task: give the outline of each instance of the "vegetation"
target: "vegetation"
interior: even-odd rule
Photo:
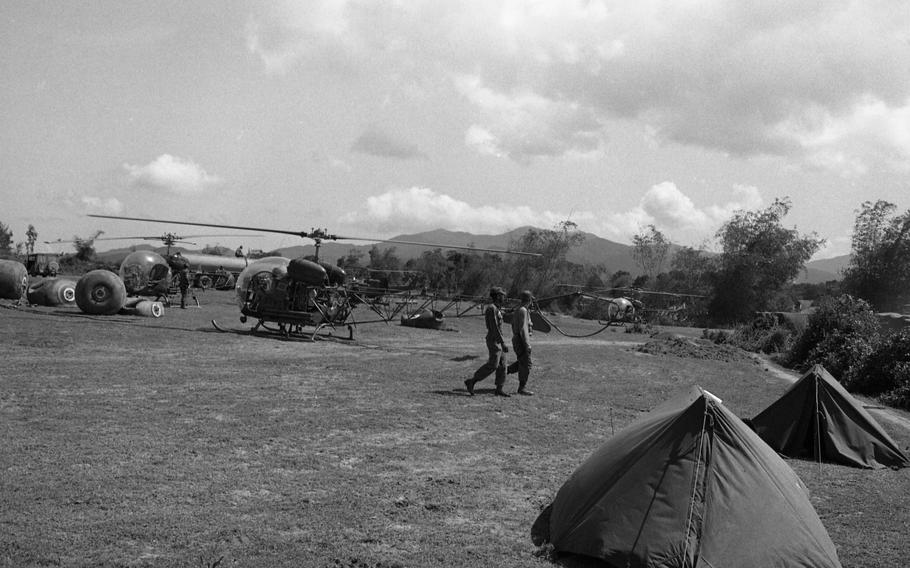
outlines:
[[[13,233],[9,226],[1,222],[0,223],[0,256],[9,256],[13,253],[12,242]]]
[[[541,254],[539,257],[519,257],[510,262],[509,279],[507,290],[510,296],[517,296],[521,289],[529,288],[536,297],[552,295],[560,279],[557,278],[575,270],[566,259],[566,255],[571,248],[583,242],[585,236],[577,230],[577,223],[566,220],[549,230],[531,229],[513,244],[512,249]]]
[[[73,238],[74,246],[76,250],[76,258],[81,261],[88,262],[92,261],[95,255],[94,242],[103,232],[99,230],[94,233],[93,236],[84,238],[85,237],[74,236]]]
[[[645,276],[650,280],[654,279],[659,272],[665,260],[670,247],[670,242],[661,231],[659,231],[653,224],[648,226],[647,230],[633,236],[633,248],[632,255],[640,267]]]
[[[861,363],[850,369],[844,381],[846,386],[852,391],[879,397],[885,404],[910,410],[910,330],[905,329],[897,333],[886,336],[874,346],[873,350]]]
[[[834,376],[841,380],[849,369],[858,365],[871,354],[879,333],[879,323],[869,304],[863,300],[846,295],[835,298],[824,298],[819,302],[817,310],[809,318],[808,327],[798,338],[788,356],[789,365],[804,371],[814,364],[821,364]]]
[[[900,215],[895,215],[896,205],[880,200],[874,203],[865,201],[858,212],[854,227],[851,262],[844,274],[844,287],[846,291],[865,299],[880,311],[897,311],[904,305],[910,302],[910,210]]]
[[[718,231],[717,237],[722,247],[722,253],[716,260],[709,276],[712,286],[712,296],[709,306],[709,314],[716,323],[748,322],[756,311],[766,310],[775,294],[783,288],[797,276],[811,256],[820,248],[824,241],[814,235],[802,236],[794,229],[788,229],[782,226],[781,221],[791,209],[788,199],[778,199],[764,211],[739,212]]]

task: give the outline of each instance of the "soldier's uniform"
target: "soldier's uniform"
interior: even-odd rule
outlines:
[[[464,381],[469,394],[473,395],[473,388],[476,383],[495,373],[496,394],[500,396],[509,396],[502,391],[506,378],[506,370],[505,355],[508,351],[501,330],[503,319],[500,304],[505,295],[504,290],[499,287],[492,287],[490,293],[492,301],[484,310],[484,317],[487,330],[485,340],[488,351],[488,361],[474,373],[472,378]]]

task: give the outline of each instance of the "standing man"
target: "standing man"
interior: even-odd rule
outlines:
[[[186,307],[186,298],[189,286],[189,275],[188,273],[189,263],[178,250],[170,259],[169,263],[171,267],[176,273],[176,277],[181,296],[181,303],[180,308],[185,309]]]
[[[526,388],[527,383],[532,365],[530,340],[531,330],[531,323],[529,307],[533,298],[530,290],[524,290],[519,295],[521,304],[512,315],[512,328],[513,332],[512,343],[517,361],[508,366],[508,373],[518,373],[519,385],[518,394],[532,397],[534,393]]]
[[[485,323],[487,331],[486,336],[486,344],[489,356],[488,361],[475,372],[472,378],[464,381],[468,393],[473,397],[475,384],[495,372],[495,392],[496,396],[509,397],[503,390],[506,374],[505,355],[508,351],[501,330],[503,319],[501,308],[505,297],[505,292],[501,287],[495,286],[490,289],[491,303],[486,306],[484,313]]]

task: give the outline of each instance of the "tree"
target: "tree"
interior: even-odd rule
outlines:
[[[529,229],[519,240],[512,242],[512,248],[519,251],[538,253],[539,257],[522,257],[513,261],[511,273],[512,281],[509,290],[509,296],[516,296],[520,289],[530,288],[536,297],[552,292],[555,287],[555,276],[561,272],[568,272],[570,267],[566,259],[567,252],[584,241],[584,234],[577,231],[577,224],[567,220],[557,224],[553,230]]]
[[[337,266],[345,270],[361,268],[361,260],[365,254],[361,251],[352,247],[344,257],[340,257],[337,261]]]
[[[83,261],[91,261],[95,254],[95,250],[93,246],[94,241],[105,231],[98,230],[93,236],[86,238],[75,236],[73,237],[74,247],[76,250],[76,258]]]
[[[26,234],[27,238],[27,242],[26,249],[27,254],[34,254],[34,247],[37,240],[38,234],[35,228],[32,224],[29,224]]]
[[[867,301],[880,311],[897,311],[910,301],[910,210],[900,215],[895,215],[896,205],[880,200],[873,203],[868,201],[863,203],[855,221],[852,243],[852,254],[850,263],[844,272],[843,286],[846,291]]]
[[[709,305],[709,313],[713,320],[722,323],[742,322],[750,319],[755,311],[765,310],[776,293],[797,276],[805,264],[824,242],[814,234],[803,236],[794,229],[786,229],[780,224],[791,208],[789,199],[777,199],[765,211],[739,212],[722,226],[716,236],[722,245],[722,252],[719,258],[716,271],[712,276],[713,293]]]
[[[676,251],[672,260],[669,275],[666,281],[666,286],[659,289],[665,291],[689,294],[706,295],[710,293],[710,277],[716,271],[715,260],[708,256],[704,250],[691,247],[684,247]]]
[[[0,223],[0,254],[10,255],[12,251],[11,247],[12,243],[13,232],[8,226],[1,222]]]
[[[632,256],[649,280],[653,280],[660,271],[670,246],[670,242],[661,231],[660,231],[652,224],[648,226],[647,230],[633,236],[633,243]]]

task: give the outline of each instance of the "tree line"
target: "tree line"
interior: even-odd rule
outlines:
[[[910,301],[910,210],[899,214],[896,205],[883,200],[864,202],[857,211],[852,238],[852,255],[840,281],[819,287],[795,286],[794,281],[810,259],[825,242],[814,233],[804,234],[783,224],[792,206],[788,198],[778,198],[766,209],[736,212],[715,234],[718,252],[692,247],[677,247],[673,252],[670,238],[650,224],[633,237],[632,255],[641,271],[636,278],[624,270],[612,272],[605,266],[574,263],[566,259],[569,251],[583,242],[584,236],[570,220],[549,229],[532,228],[509,245],[512,250],[538,253],[534,257],[438,248],[425,251],[420,257],[403,261],[395,255],[395,248],[374,246],[366,255],[354,248],[336,263],[354,276],[385,286],[406,286],[449,295],[484,296],[491,285],[504,286],[511,297],[528,288],[538,298],[559,296],[574,288],[599,291],[639,289],[670,294],[682,294],[704,297],[690,313],[696,325],[735,324],[750,321],[756,311],[792,311],[799,296],[817,297],[837,291],[860,297],[878,311],[901,311]],[[14,243],[12,230],[0,221],[0,256],[14,257],[32,253],[39,234],[33,225],[29,225],[24,242]],[[87,238],[74,237],[75,256],[82,261],[92,260],[95,235]]]

